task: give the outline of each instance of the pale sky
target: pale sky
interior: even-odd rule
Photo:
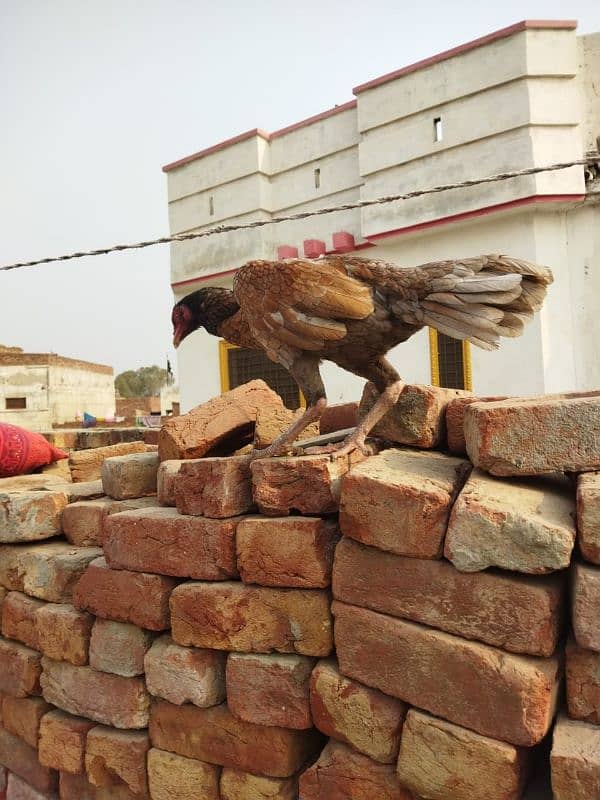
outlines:
[[[600,30],[599,0],[505,0],[501,3],[438,0],[434,2],[292,0],[101,0],[0,0],[0,264],[168,235],[165,164],[254,127],[275,130],[352,98],[352,86],[526,18],[579,19],[579,34]],[[0,273],[0,343],[110,364],[118,371],[156,363],[164,366],[167,353],[176,364],[171,346],[169,248],[164,246]]]

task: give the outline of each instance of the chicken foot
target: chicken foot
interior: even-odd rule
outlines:
[[[319,420],[323,413],[327,405],[327,401],[325,397],[321,397],[312,405],[308,406],[302,415],[285,431],[276,438],[267,448],[260,450],[254,450],[250,455],[250,460],[280,456],[285,454],[291,444],[293,444],[297,438],[310,424]]]

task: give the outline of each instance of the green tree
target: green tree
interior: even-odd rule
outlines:
[[[115,387],[118,394],[122,397],[146,397],[159,395],[161,389],[167,382],[167,370],[166,370],[155,365],[150,367],[142,367],[136,370],[128,370],[117,375],[115,379]]]

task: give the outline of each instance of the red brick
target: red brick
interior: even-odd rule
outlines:
[[[156,508],[137,511],[131,511],[111,516],[105,521],[105,537],[104,550],[107,562],[112,567],[207,580],[222,580],[237,576],[235,549],[235,535],[237,520],[217,520],[200,517],[185,516],[170,508]]]
[[[288,517],[278,518],[250,517],[242,520],[238,525],[236,534],[237,562],[243,582],[275,587],[310,588],[324,588],[330,585],[334,550],[339,537],[339,530],[335,521],[311,517]]]
[[[7,594],[2,604],[2,635],[8,638],[16,640],[35,650],[40,650],[36,614],[45,604],[41,601],[33,599],[22,593],[13,591]]]
[[[464,430],[464,422],[466,411],[469,405],[476,402],[490,402],[507,399],[506,396],[491,396],[487,397],[467,396],[462,397],[458,397],[450,401],[446,408],[446,421],[448,450],[455,455],[466,455],[466,444]]]
[[[597,433],[600,428],[600,392],[589,392],[514,399],[489,403],[476,403],[468,407],[465,417],[465,437],[470,458],[476,466],[498,476],[527,475],[561,472],[582,472],[600,469],[600,446]]]
[[[93,721],[58,710],[52,710],[42,718],[39,731],[39,760],[42,765],[61,771],[76,773],[83,772],[85,767],[84,760],[87,732],[97,724]]]
[[[58,795],[53,791],[49,793],[39,791],[24,780],[14,773],[9,773],[7,779],[7,787],[5,795],[2,792],[1,796],[6,796],[6,800],[58,800]]]
[[[44,715],[53,708],[40,697],[17,698],[5,695],[2,702],[2,709],[3,725],[6,730],[22,739],[33,748],[37,749],[40,721]]]
[[[178,459],[164,461],[159,464],[157,475],[157,498],[159,506],[170,506],[172,507],[176,505],[175,489],[176,481],[182,461]]]
[[[272,444],[278,436],[285,432],[304,412],[304,408],[299,408],[293,411],[284,406],[280,408],[258,408],[256,420],[253,445],[255,449],[264,449]],[[319,425],[318,421],[308,425],[298,436],[298,441],[319,436]]]
[[[0,800],[6,800],[6,791],[8,776],[8,772],[4,766],[0,766]]]
[[[332,461],[328,455],[320,455],[257,459],[251,463],[254,497],[260,512],[269,516],[284,516],[294,511],[309,515],[318,515],[336,512],[339,505],[341,480],[351,467],[365,458],[358,451],[347,458]]]
[[[23,592],[27,595],[52,602],[70,602],[74,585],[92,560],[102,554],[101,548],[91,548],[76,547],[65,542],[56,542],[31,545],[9,546],[0,547],[0,580],[6,588]]]
[[[398,763],[398,776],[402,784],[412,790],[416,796],[438,800],[472,800],[479,797],[488,800],[509,800],[520,797],[528,775],[529,751],[473,732],[411,708],[408,713],[403,730]]]
[[[320,419],[319,426],[319,431],[321,435],[355,427],[358,423],[358,402],[353,402],[328,405],[324,410]]]
[[[221,774],[220,785],[220,796],[222,800],[260,800],[264,798],[270,800],[295,800],[298,796],[298,778],[273,778],[257,775],[239,770],[228,768],[224,768]]]
[[[339,742],[331,740],[326,746],[316,762],[300,776],[299,787],[302,800],[375,800],[413,800],[413,795],[399,784],[394,765],[378,763]]]
[[[511,654],[445,633],[335,601],[334,605],[336,647],[341,673],[476,732],[518,745],[530,746],[539,742],[548,731],[554,712],[559,679],[559,663],[557,658],[543,659]]]
[[[74,451],[70,453],[69,462],[72,478],[74,483],[95,481],[101,478],[101,467],[106,458],[124,455],[131,453],[146,453],[146,445],[142,442],[123,442],[117,444]]]
[[[312,721],[309,697],[309,684],[311,672],[316,660],[304,656],[292,655],[270,655],[231,653],[227,660],[227,702],[232,713],[240,719],[256,724],[296,729],[304,729],[312,727]]]
[[[88,779],[94,786],[109,788],[124,786],[140,797],[148,797],[148,788],[146,764],[146,755],[149,749],[149,740],[147,732],[135,731],[124,731],[104,726],[97,726],[89,731],[86,744],[85,763]]]
[[[152,800],[189,800],[193,798],[199,800],[219,800],[219,766],[192,759],[156,748],[151,748],[148,753],[148,779]]]
[[[120,500],[143,497],[156,494],[157,488],[157,473],[159,461],[157,452],[141,452],[108,458],[102,463],[101,472],[103,487],[106,494],[116,500]]]
[[[227,458],[208,458],[191,460],[183,462],[175,482],[175,493],[177,509],[182,514],[215,518],[224,518],[233,517],[247,512],[253,507],[251,474],[248,458],[244,456],[234,456]]]
[[[600,726],[600,653],[579,647],[571,638],[566,646],[566,691],[569,716],[578,719]]]
[[[385,415],[372,431],[372,435],[401,444],[430,449],[445,444],[446,435],[445,414],[448,404],[457,397],[467,397],[471,394],[460,390],[421,385],[406,384],[393,409]],[[365,416],[374,404],[378,394],[373,384],[367,383],[364,389],[359,408],[359,417]]]
[[[101,545],[103,537],[102,531],[104,519],[108,514],[113,500],[105,498],[90,500],[84,500],[70,504],[62,512],[62,523],[63,531],[68,541],[75,545],[82,546],[92,546]]]
[[[439,558],[442,554],[444,538],[452,505],[469,471],[468,462],[440,454],[395,449],[386,451],[355,467],[343,480],[340,508],[340,528],[344,535],[386,551],[422,558]]]
[[[140,796],[133,793],[124,785],[105,787],[96,787],[89,783],[85,774],[71,774],[67,772],[60,772],[60,800],[140,800]]]
[[[577,491],[577,517],[578,543],[583,558],[596,564],[600,564],[600,473],[587,473],[578,476]]]
[[[68,495],[61,491],[31,491],[33,492],[0,493],[0,542],[15,543],[45,539],[61,534],[61,512],[68,502]]]
[[[41,671],[41,657],[40,653],[19,643],[0,638],[0,691],[16,697],[25,697],[30,694],[39,694],[39,679]]]
[[[444,554],[460,571],[469,572],[483,570],[490,566],[534,574],[540,574],[565,568],[569,565],[575,541],[574,508],[572,490],[566,481],[542,479],[535,481],[518,481],[498,480],[475,469],[455,503],[448,526]]]
[[[395,763],[397,759],[403,722],[406,712],[405,703],[343,676],[334,660],[319,661],[313,672],[310,682],[310,700],[313,720],[317,728],[327,736],[346,743],[376,761],[383,763]]]
[[[572,579],[572,621],[574,634],[577,644],[581,647],[600,652],[600,628],[597,623],[600,618],[600,567],[580,564],[574,564]]]
[[[303,655],[328,656],[332,648],[332,629],[328,594],[322,590],[275,589],[249,586],[236,582],[216,583],[196,583],[185,583],[174,591],[171,599],[172,631],[173,640],[179,644],[223,650],[237,650],[241,652],[267,652],[298,653]]]
[[[88,663],[88,655],[91,631],[94,619],[90,614],[79,610],[68,604],[53,604],[47,603],[37,612],[37,618],[39,638],[39,649],[47,656],[56,660],[64,660],[76,665],[84,665]]]
[[[280,778],[291,777],[319,748],[322,739],[314,730],[296,731],[275,727],[255,725],[240,720],[233,716],[225,704],[204,709],[188,704],[176,706],[164,701],[158,701],[152,705],[150,720],[150,736],[153,747],[166,748],[181,755],[220,765]]]
[[[97,670],[108,672],[127,677],[131,677],[143,674],[144,670],[144,657],[153,642],[153,635],[147,631],[130,624],[97,618],[94,622],[91,634],[90,647],[90,666]]]
[[[143,728],[147,726],[150,700],[142,678],[127,678],[94,670],[89,667],[77,667],[65,662],[54,661],[44,657],[41,681],[44,697],[47,701],[72,714],[87,717],[101,723],[120,728]]]
[[[40,792],[50,792],[56,787],[58,778],[57,773],[40,764],[38,758],[36,750],[21,739],[13,735],[4,729],[0,729],[0,763],[7,767],[9,771],[16,774]]]
[[[337,600],[428,625],[470,639],[476,639],[512,652],[549,657],[554,652],[561,630],[566,586],[563,573],[537,577],[497,571],[497,572],[460,573],[450,562],[395,556],[343,538],[336,550],[332,593]]]
[[[261,380],[253,380],[208,401],[193,409],[189,413],[167,419],[160,429],[159,440],[159,454],[161,462],[170,459],[187,459],[200,458],[218,447],[226,454],[251,440],[258,408],[273,406],[278,408],[283,405],[280,397]]]
[[[590,800],[597,797],[600,784],[600,727],[585,722],[570,720],[561,715],[558,720],[554,729],[552,749],[550,758],[553,796],[554,800]]]
[[[165,635],[156,640],[146,655],[144,663],[148,690],[151,694],[178,705],[189,702],[201,707],[208,707],[222,702],[225,698],[225,653],[212,650],[185,647],[175,644],[169,635]]]
[[[89,611],[99,617],[129,623],[151,630],[163,630],[169,628],[169,596],[177,583],[174,579],[148,573],[111,569],[107,565],[104,558],[98,558],[92,562],[77,584],[72,601],[77,608]]]

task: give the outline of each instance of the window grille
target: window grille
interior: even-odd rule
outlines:
[[[431,367],[432,384],[440,387],[471,390],[472,386],[470,346],[468,342],[455,339],[430,328],[429,332],[430,342]]]
[[[27,405],[25,397],[14,397],[10,398],[5,398],[5,406],[6,410],[11,410],[26,409]]]
[[[238,347],[221,340],[220,345],[221,391],[227,391],[254,379],[262,379],[276,392],[281,396],[284,403],[287,408],[294,410],[306,404],[295,381],[288,371],[280,365],[273,362],[260,350]]]

